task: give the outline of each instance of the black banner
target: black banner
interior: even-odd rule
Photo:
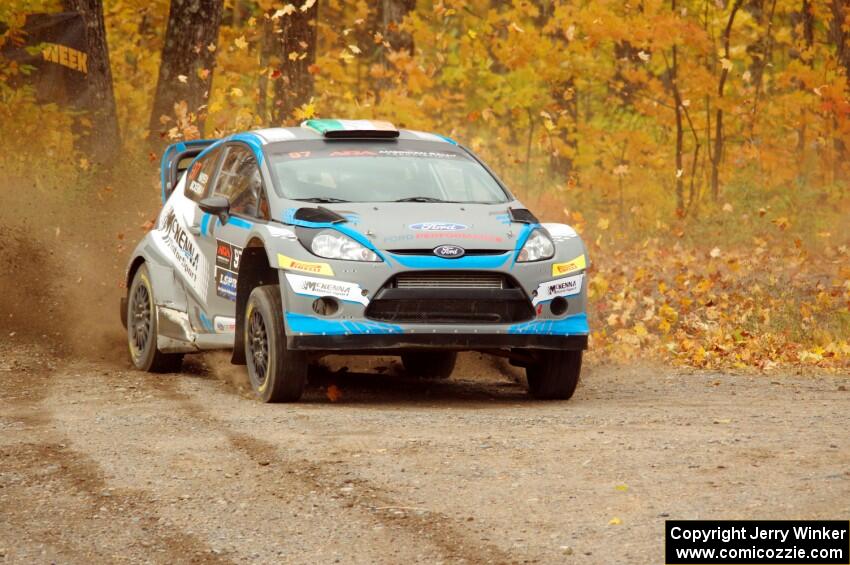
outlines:
[[[670,565],[735,564],[741,565],[758,564],[847,565],[850,561],[850,521],[674,521],[665,522],[665,563]]]
[[[22,32],[23,43],[8,42],[4,47],[2,55],[23,65],[35,68],[29,74],[19,75],[19,81],[30,84],[34,87],[39,103],[54,103],[82,110],[90,109],[91,103],[88,90],[89,54],[87,50],[85,23],[81,14],[74,12],[51,14],[28,14]]]

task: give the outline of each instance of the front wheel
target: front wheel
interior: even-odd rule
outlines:
[[[157,373],[179,372],[183,358],[183,353],[163,353],[157,349],[157,318],[153,290],[148,269],[143,263],[135,273],[128,292],[127,307],[127,331],[129,351],[134,366],[140,370]]]
[[[405,369],[409,374],[420,378],[433,379],[445,379],[449,378],[453,371],[456,363],[457,353],[452,351],[424,351],[420,352],[412,352],[402,354],[402,362]]]
[[[539,355],[538,361],[526,368],[526,372],[529,394],[538,399],[556,399],[565,400],[572,397],[578,384],[582,362],[582,351],[542,351]]]
[[[278,285],[265,285],[254,288],[250,295],[245,309],[244,328],[244,344],[250,382],[255,393],[263,402],[293,402],[299,400],[303,394],[307,373],[307,360],[304,353],[287,349],[283,320],[283,309]]]

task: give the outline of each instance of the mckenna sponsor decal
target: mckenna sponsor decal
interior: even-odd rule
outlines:
[[[464,224],[445,222],[419,222],[421,223],[412,224],[408,227],[412,230],[419,231],[433,231],[437,232],[454,231],[460,231],[465,230],[469,227]]]
[[[181,223],[174,208],[170,207],[164,212],[160,228],[162,241],[175,258],[175,262],[183,274],[189,281],[192,287],[202,298],[206,300],[206,287],[207,265],[197,246],[195,239]]]
[[[557,263],[552,265],[552,275],[557,276],[566,274],[586,268],[586,260],[585,255],[581,255],[569,261],[562,263]]]
[[[217,267],[216,270],[216,294],[221,297],[232,301],[236,301],[237,281],[236,273]]]
[[[322,297],[329,296],[337,298],[344,301],[356,302],[365,305],[369,302],[368,298],[362,295],[362,289],[358,284],[349,282],[323,279],[308,277],[287,272],[286,277],[292,290],[297,294]]]
[[[280,268],[330,276],[334,276],[333,270],[329,264],[325,263],[317,263],[304,261],[300,261],[278,253],[278,262]]]
[[[559,296],[570,296],[580,293],[583,282],[584,274],[580,274],[569,277],[545,282],[540,284],[537,289],[537,294],[533,301],[533,305],[546,301]]]

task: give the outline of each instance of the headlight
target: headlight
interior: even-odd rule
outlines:
[[[377,254],[347,236],[335,231],[324,231],[313,238],[311,245],[311,249],[314,254],[323,258],[357,261],[377,262],[381,261]]]
[[[554,256],[555,248],[551,239],[541,230],[535,229],[528,238],[519,253],[517,260],[519,262],[530,262],[543,260],[552,258]]]

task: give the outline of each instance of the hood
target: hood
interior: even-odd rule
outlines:
[[[446,244],[456,245],[468,250],[513,250],[523,224],[512,223],[507,211],[509,206],[520,207],[519,202],[495,204],[417,203],[359,203],[323,204],[323,206],[348,218],[348,225],[369,238],[378,249],[392,251],[431,250],[438,246]]]

